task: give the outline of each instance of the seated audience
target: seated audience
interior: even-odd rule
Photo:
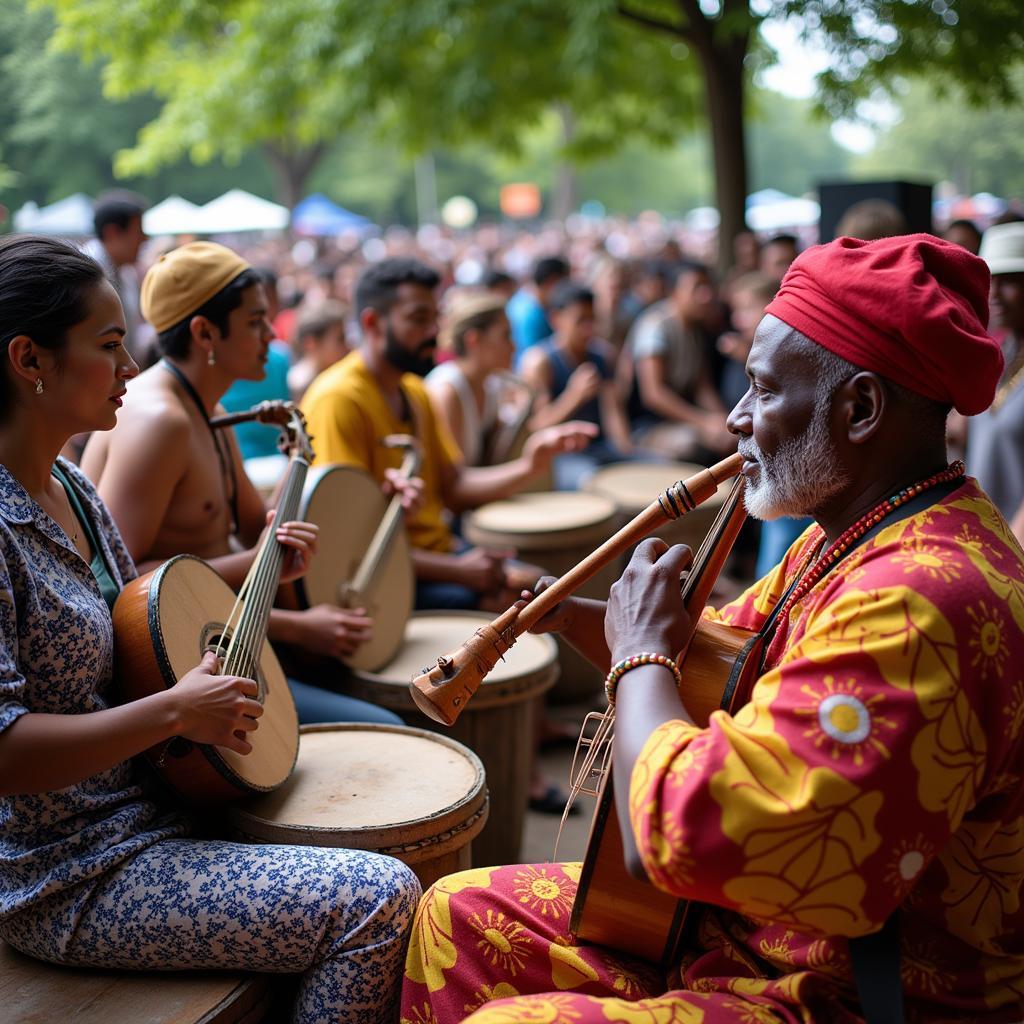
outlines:
[[[557,456],[552,466],[555,488],[559,490],[577,490],[583,480],[601,466],[627,458],[632,450],[626,412],[615,383],[613,367],[614,352],[604,340],[595,337],[594,295],[590,290],[567,280],[553,292],[550,302],[550,318],[555,331],[552,337],[529,350],[522,359],[521,374],[536,396],[530,428],[539,429],[572,420],[592,423],[597,429],[596,437],[581,451]]]
[[[417,582],[417,608],[473,608],[504,609],[518,593],[524,579],[536,580],[536,569],[517,566],[511,552],[467,547],[453,534],[448,516],[515,493],[547,470],[556,455],[582,448],[595,431],[586,424],[566,424],[532,434],[520,458],[497,466],[471,467],[463,464],[458,447],[434,413],[423,378],[433,367],[438,333],[437,272],[413,259],[389,258],[367,267],[356,286],[356,304],[361,332],[361,346],[319,376],[306,392],[302,405],[312,434],[317,462],[358,465],[380,481],[398,464],[400,454],[381,445],[383,438],[394,433],[414,434],[423,445],[423,503],[406,518]]]
[[[348,354],[347,327],[348,311],[344,304],[336,300],[327,300],[302,312],[295,325],[293,349],[297,359],[290,368],[287,377],[288,388],[293,401],[299,402],[313,379]]]
[[[547,317],[547,306],[552,291],[560,282],[569,276],[569,267],[566,261],[560,257],[547,257],[536,261],[530,281],[522,286],[510,299],[507,306],[507,314],[510,321],[517,352],[520,356],[530,347],[550,336],[551,327]]]
[[[646,310],[633,325],[618,370],[620,393],[628,394],[633,444],[673,459],[696,460],[727,450],[732,442],[725,425],[726,410],[715,388],[709,365],[710,338],[707,324],[717,314],[714,285],[706,266],[686,261],[676,266],[673,286],[669,297]]]

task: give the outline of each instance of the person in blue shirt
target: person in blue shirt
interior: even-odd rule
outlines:
[[[510,300],[506,309],[516,347],[517,357],[521,357],[527,349],[549,337],[553,332],[547,316],[547,308],[551,295],[556,287],[569,276],[569,266],[562,257],[547,257],[539,260],[534,267],[531,281],[522,287]]]
[[[290,400],[287,377],[291,362],[288,345],[276,338],[270,344],[265,365],[265,375],[261,381],[236,379],[221,399],[221,403],[228,412],[245,411],[265,400]],[[238,424],[234,429],[244,460],[280,455],[277,442],[281,432],[277,427],[257,422]],[[258,268],[257,272],[263,285],[268,304],[268,318],[273,323],[279,311],[276,274],[267,268]],[[282,473],[286,461],[281,459]]]

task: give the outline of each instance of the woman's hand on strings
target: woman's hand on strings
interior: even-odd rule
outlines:
[[[277,527],[276,538],[285,548],[280,578],[280,582],[285,583],[298,579],[305,575],[318,547],[319,527],[315,524],[302,521],[288,521]],[[275,513],[273,509],[267,513],[267,528],[271,526]]]
[[[194,742],[224,747],[243,755],[251,752],[252,748],[247,736],[258,728],[258,719],[263,713],[263,707],[255,698],[258,692],[257,684],[252,680],[234,676],[219,675],[216,654],[207,651],[199,665],[181,678],[176,685],[166,692],[173,705],[176,718],[175,734]]]

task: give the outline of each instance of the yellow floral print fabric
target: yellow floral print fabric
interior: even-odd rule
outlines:
[[[834,567],[780,622],[748,702],[732,714],[714,711],[706,728],[670,721],[653,733],[634,767],[629,796],[631,822],[648,877],[663,891],[698,903],[681,961],[665,970],[572,938],[568,922],[580,877],[580,865],[505,866],[445,878],[424,896],[414,927],[403,995],[402,1024],[543,1022],[547,1024],[857,1024],[860,1020],[847,939],[876,930],[897,910],[901,916],[901,966],[909,1021],[1024,1021],[1024,754],[1024,555],[990,501],[969,481],[931,507],[887,526]],[[776,571],[708,620],[759,630],[823,538],[816,526],[798,540]]]

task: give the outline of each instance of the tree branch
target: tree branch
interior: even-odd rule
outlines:
[[[689,38],[690,32],[688,26],[663,21],[628,9],[621,3],[616,7],[619,14],[626,19],[653,29],[664,32],[678,37]]]
[[[677,5],[688,22],[689,30],[689,37],[694,44],[707,50],[711,49],[713,42],[713,32],[711,24],[701,9],[699,0],[677,0]]]

